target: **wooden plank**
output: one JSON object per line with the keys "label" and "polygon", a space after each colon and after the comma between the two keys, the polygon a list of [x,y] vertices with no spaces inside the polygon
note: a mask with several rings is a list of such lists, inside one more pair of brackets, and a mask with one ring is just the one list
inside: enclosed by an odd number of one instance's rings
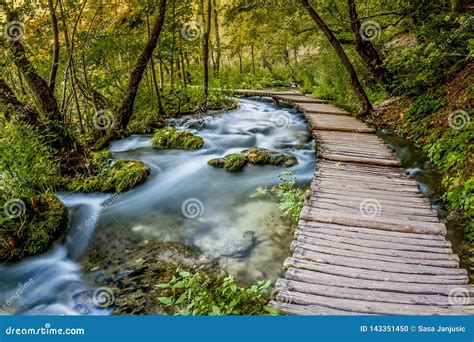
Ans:
{"label": "wooden plank", "polygon": [[390,269],[398,273],[421,274],[448,275],[462,275],[467,273],[467,271],[462,269],[446,267],[440,267],[409,264],[410,265],[392,262],[357,258],[344,256],[344,257],[321,253],[314,252],[306,250],[300,248],[296,248],[293,253],[293,257],[304,260],[341,266],[352,267],[356,265],[359,268],[378,271],[382,271]]}
{"label": "wooden plank", "polygon": [[390,256],[373,252],[373,253],[364,252],[359,250],[355,251],[351,249],[334,248],[325,246],[321,243],[317,245],[310,244],[299,241],[293,241],[290,247],[291,252],[297,249],[302,249],[306,251],[345,257],[353,257],[361,260],[363,259],[405,264],[408,265],[414,264],[415,265],[422,265],[440,267],[453,267],[451,268],[459,267],[459,261],[452,259],[430,259],[398,256]]}
{"label": "wooden plank", "polygon": [[[450,261],[443,267],[458,267],[459,263],[459,257],[452,253],[435,253],[423,251],[404,250],[383,248],[377,248],[372,246],[368,247],[336,241],[320,239],[314,237],[302,235],[298,235],[297,239],[292,243],[295,247],[299,247],[310,250],[338,255],[342,251],[350,251],[349,255],[374,255],[373,258],[378,260],[382,256],[394,257],[395,260],[411,259],[406,263],[411,263],[420,264],[421,260],[428,260]],[[393,260],[389,258],[385,260]]]}
{"label": "wooden plank", "polygon": [[409,283],[393,281],[380,281],[360,279],[356,281],[352,278],[311,271],[303,269],[289,268],[286,277],[287,279],[306,283],[341,287],[359,289],[385,291],[410,294],[421,294],[451,296],[455,293],[464,293],[469,297],[474,299],[474,285],[444,284],[420,283],[413,284]]}
{"label": "wooden plank", "polygon": [[[275,289],[279,292],[287,293],[286,297],[291,299],[291,294],[295,292],[312,295],[317,295],[326,297],[343,298],[366,301],[404,304],[442,306],[450,306],[453,300],[448,296],[433,294],[421,294],[403,293],[392,291],[387,291],[376,289],[357,289],[345,287],[323,285],[317,284],[310,284],[298,281],[279,279],[276,284]],[[474,305],[474,299],[468,299],[464,305]]]}
{"label": "wooden plank", "polygon": [[363,163],[369,165],[395,166],[401,166],[401,162],[397,160],[379,159],[368,158],[358,157],[352,157],[344,156],[336,154],[322,153],[318,153],[318,157],[319,156],[324,159],[334,161],[348,162],[359,163]]}
{"label": "wooden plank", "polygon": [[396,283],[400,282],[405,283],[440,284],[461,285],[468,284],[468,280],[467,273],[458,275],[431,275],[398,273],[391,270],[375,271],[373,270],[361,269],[356,266],[349,267],[312,262],[305,260],[301,260],[291,257],[285,259],[284,266],[286,269],[291,267],[321,273],[345,277],[346,278],[352,278],[354,283],[360,279],[380,281]]}
{"label": "wooden plank", "polygon": [[444,224],[431,222],[416,222],[392,219],[375,217],[372,218],[364,217],[360,214],[358,215],[354,215],[343,213],[336,213],[329,210],[315,209],[311,209],[308,207],[304,207],[300,216],[303,220],[325,223],[332,223],[350,226],[379,229],[382,230],[406,232],[422,234],[446,235],[446,227]]}
{"label": "wooden plank", "polygon": [[295,107],[296,109],[305,113],[306,114],[310,114],[307,116],[314,116],[316,112],[317,113],[325,113],[337,115],[350,115],[350,113],[344,110],[342,110],[334,106],[321,104],[309,104],[305,103],[303,104],[297,104]]}
{"label": "wooden plank", "polygon": [[269,301],[269,306],[282,311],[289,315],[350,315],[362,315],[359,313],[354,313],[335,309],[329,308],[323,306],[313,305],[310,307],[303,306],[301,305],[282,302],[274,300]]}
{"label": "wooden plank", "polygon": [[394,241],[399,241],[396,239],[401,239],[402,243],[410,243],[406,241],[413,241],[417,244],[433,243],[437,244],[441,243],[450,246],[450,244],[443,236],[426,234],[421,234],[411,233],[380,230],[370,228],[358,227],[334,224],[305,221],[304,219],[299,219],[299,226],[302,226],[314,229],[332,229],[339,232],[346,232],[357,233],[359,237],[363,235],[368,236],[374,239],[388,238]]}
{"label": "wooden plank", "polygon": [[448,306],[416,305],[389,303],[372,302],[363,300],[355,300],[304,294],[293,292],[290,293],[282,292],[277,295],[277,299],[283,302],[291,301],[291,303],[299,304],[312,307],[313,305],[324,306],[334,309],[346,311],[383,315],[472,315],[474,312],[473,306],[467,306],[459,308],[455,308]]}
{"label": "wooden plank", "polygon": [[370,240],[366,239],[333,235],[316,231],[306,230],[302,227],[298,227],[295,232],[295,237],[299,238],[300,236],[317,239],[317,243],[323,241],[327,241],[331,243],[335,242],[358,246],[377,248],[382,248],[391,250],[406,251],[416,251],[442,254],[453,255],[452,248],[424,246],[417,244],[398,243],[390,241],[388,242]]}

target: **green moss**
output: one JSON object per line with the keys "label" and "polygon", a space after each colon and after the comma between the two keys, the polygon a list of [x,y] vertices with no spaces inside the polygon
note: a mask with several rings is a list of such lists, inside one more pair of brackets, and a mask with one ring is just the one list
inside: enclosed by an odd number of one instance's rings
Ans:
{"label": "green moss", "polygon": [[82,176],[68,180],[67,187],[68,191],[89,193],[106,192],[110,192],[121,193],[129,190],[144,182],[150,176],[150,169],[146,164],[140,161],[135,161],[121,160],[114,162],[110,167],[110,164],[104,165],[103,159],[95,162],[101,164],[100,173],[90,176]]}
{"label": "green moss", "polygon": [[154,148],[159,149],[200,149],[204,144],[204,140],[198,136],[194,136],[191,132],[183,131],[178,131],[174,128],[167,127],[159,130],[156,132],[152,140],[152,144]]}
{"label": "green moss", "polygon": [[224,168],[229,171],[233,172],[240,171],[246,166],[247,162],[246,158],[243,156],[239,154],[231,154],[224,157]]}
{"label": "green moss", "polygon": [[2,228],[0,231],[0,261],[15,261],[45,252],[68,228],[68,213],[67,209],[60,199],[54,195],[44,195],[38,199],[34,198],[29,201],[23,201],[25,204],[25,214],[20,217],[12,219],[2,223]]}

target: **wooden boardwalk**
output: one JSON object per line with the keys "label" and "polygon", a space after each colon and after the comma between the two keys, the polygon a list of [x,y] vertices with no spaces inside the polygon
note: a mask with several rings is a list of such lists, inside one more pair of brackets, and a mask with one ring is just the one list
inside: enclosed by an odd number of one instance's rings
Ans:
{"label": "wooden boardwalk", "polygon": [[289,314],[302,315],[474,315],[474,286],[469,284],[466,270],[459,268],[459,258],[452,252],[451,245],[446,239],[446,227],[439,220],[427,199],[420,193],[417,183],[405,173],[398,158],[375,134],[374,130],[353,117],[347,112],[320,100],[289,92],[238,90],[236,94],[242,96],[265,96],[292,104],[308,121],[318,146],[318,158],[314,178],[311,184],[311,197],[306,200],[291,247],[292,256],[285,261],[286,275],[276,282],[277,295],[269,304]]}

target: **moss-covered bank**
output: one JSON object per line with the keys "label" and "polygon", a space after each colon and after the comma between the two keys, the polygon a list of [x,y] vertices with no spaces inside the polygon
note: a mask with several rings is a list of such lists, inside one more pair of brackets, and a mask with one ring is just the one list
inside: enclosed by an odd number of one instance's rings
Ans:
{"label": "moss-covered bank", "polygon": [[13,262],[31,256],[45,252],[68,228],[68,210],[57,196],[49,194],[35,198],[21,200],[19,199],[6,203],[3,211],[11,213],[4,218],[0,218],[1,227],[0,232],[0,262]]}

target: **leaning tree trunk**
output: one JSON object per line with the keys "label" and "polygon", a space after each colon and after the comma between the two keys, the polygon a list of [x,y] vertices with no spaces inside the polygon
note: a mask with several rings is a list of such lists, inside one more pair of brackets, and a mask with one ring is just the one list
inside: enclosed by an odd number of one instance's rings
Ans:
{"label": "leaning tree trunk", "polygon": [[351,29],[355,37],[355,48],[370,72],[372,77],[380,84],[389,89],[392,80],[392,76],[384,64],[377,51],[371,41],[366,39],[364,40],[361,34],[361,24],[358,15],[355,0],[348,0],[348,4],[351,23]]}
{"label": "leaning tree trunk", "polygon": [[117,119],[116,130],[124,130],[127,126],[132,116],[135,99],[145,70],[152,56],[154,50],[156,46],[162,30],[166,13],[166,0],[160,0],[157,18],[152,28],[149,38],[134,67],[131,73],[127,88],[125,92],[125,96],[120,106],[117,110]]}
{"label": "leaning tree trunk", "polygon": [[326,36],[332,46],[335,50],[341,62],[346,70],[348,74],[350,83],[353,89],[356,93],[358,97],[361,106],[364,113],[368,113],[374,111],[368,97],[359,80],[355,70],[351,62],[340,43],[331,30],[311,5],[310,5],[308,0],[299,0],[302,5],[308,12],[311,17],[319,28]]}
{"label": "leaning tree trunk", "polygon": [[[62,117],[56,100],[52,91],[48,84],[36,71],[34,67],[26,56],[26,51],[19,39],[11,44],[11,50],[15,58],[14,59],[15,63],[23,75],[37,102],[41,112],[43,113],[48,120],[61,121]],[[10,19],[12,22],[14,19]]]}
{"label": "leaning tree trunk", "polygon": [[207,0],[207,13],[202,15],[206,15],[206,24],[205,31],[203,35],[203,70],[204,74],[203,79],[203,96],[204,108],[208,108],[209,90],[209,39],[211,27],[211,0]]}

